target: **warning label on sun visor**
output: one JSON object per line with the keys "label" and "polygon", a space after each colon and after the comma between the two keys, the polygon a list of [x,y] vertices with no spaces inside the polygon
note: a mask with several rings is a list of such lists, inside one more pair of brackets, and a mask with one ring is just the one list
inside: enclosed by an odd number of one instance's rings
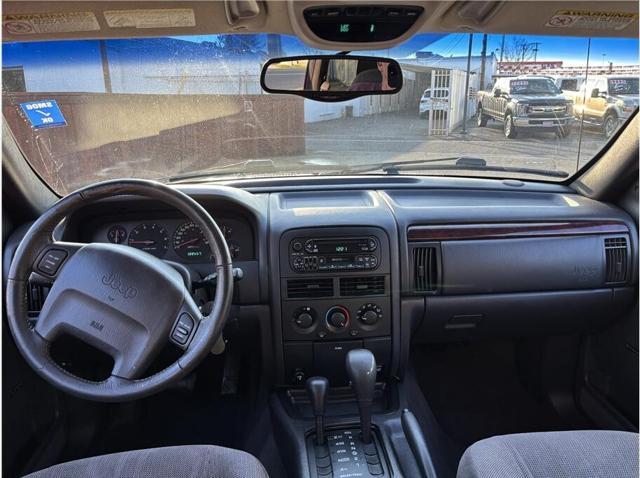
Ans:
{"label": "warning label on sun visor", "polygon": [[23,35],[49,33],[62,33],[96,31],[101,29],[96,18],[92,12],[64,12],[62,13],[15,14],[3,15],[3,28],[8,33],[14,35]]}
{"label": "warning label on sun visor", "polygon": [[634,21],[638,19],[639,15],[634,13],[620,12],[610,12],[579,10],[560,10],[555,13],[545,25],[550,27],[565,28],[592,29],[603,30],[621,30],[625,28]]}
{"label": "warning label on sun visor", "polygon": [[195,17],[193,9],[188,9],[150,9],[124,10],[104,11],[104,17],[109,27],[114,28],[126,27],[143,29],[144,28],[168,28],[191,27],[195,26]]}

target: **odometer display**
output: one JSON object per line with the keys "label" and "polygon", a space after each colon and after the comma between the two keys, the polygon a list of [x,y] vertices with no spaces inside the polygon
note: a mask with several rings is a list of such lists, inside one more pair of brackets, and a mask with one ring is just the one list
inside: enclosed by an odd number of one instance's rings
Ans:
{"label": "odometer display", "polygon": [[157,224],[140,224],[133,229],[129,234],[128,245],[149,253],[159,258],[164,257],[168,248],[169,242],[168,234],[164,228]]}
{"label": "odometer display", "polygon": [[173,247],[176,254],[184,259],[193,261],[202,260],[208,260],[211,256],[209,246],[200,227],[192,222],[185,222],[178,227],[175,232],[173,238]]}

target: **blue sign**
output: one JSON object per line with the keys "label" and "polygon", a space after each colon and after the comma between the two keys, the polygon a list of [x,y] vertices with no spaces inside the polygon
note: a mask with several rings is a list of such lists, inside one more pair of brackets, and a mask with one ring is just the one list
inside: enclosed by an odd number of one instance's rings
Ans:
{"label": "blue sign", "polygon": [[36,101],[21,103],[20,106],[30,122],[33,128],[41,128],[62,126],[66,126],[67,123],[60,109],[55,100],[43,100],[39,101]]}

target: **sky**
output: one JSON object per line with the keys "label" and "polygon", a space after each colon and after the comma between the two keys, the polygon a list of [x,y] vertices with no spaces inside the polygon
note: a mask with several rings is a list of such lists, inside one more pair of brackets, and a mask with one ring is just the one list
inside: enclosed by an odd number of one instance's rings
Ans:
{"label": "sky", "polygon": [[[506,35],[505,43],[508,48],[510,40],[516,37],[524,38],[530,43],[539,41],[538,61],[562,60],[565,65],[584,65],[587,59],[588,39],[577,37],[514,35]],[[640,64],[638,49],[639,43],[637,38],[592,38],[591,43],[590,63],[600,65],[604,61],[616,64]],[[448,35],[425,48],[426,50],[446,56],[466,56],[468,51],[469,34],[457,33]],[[495,52],[496,56],[500,58],[500,49],[503,35],[488,35],[487,48],[487,53]],[[482,34],[474,34],[472,51],[474,55],[480,54],[482,49]]]}

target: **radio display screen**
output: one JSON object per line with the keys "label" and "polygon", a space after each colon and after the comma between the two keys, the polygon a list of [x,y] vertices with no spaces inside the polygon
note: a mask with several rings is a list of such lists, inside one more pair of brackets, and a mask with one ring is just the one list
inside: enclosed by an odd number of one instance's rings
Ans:
{"label": "radio display screen", "polygon": [[328,240],[324,241],[318,240],[316,242],[318,253],[323,254],[343,254],[358,253],[362,251],[362,240],[354,239],[356,240]]}

